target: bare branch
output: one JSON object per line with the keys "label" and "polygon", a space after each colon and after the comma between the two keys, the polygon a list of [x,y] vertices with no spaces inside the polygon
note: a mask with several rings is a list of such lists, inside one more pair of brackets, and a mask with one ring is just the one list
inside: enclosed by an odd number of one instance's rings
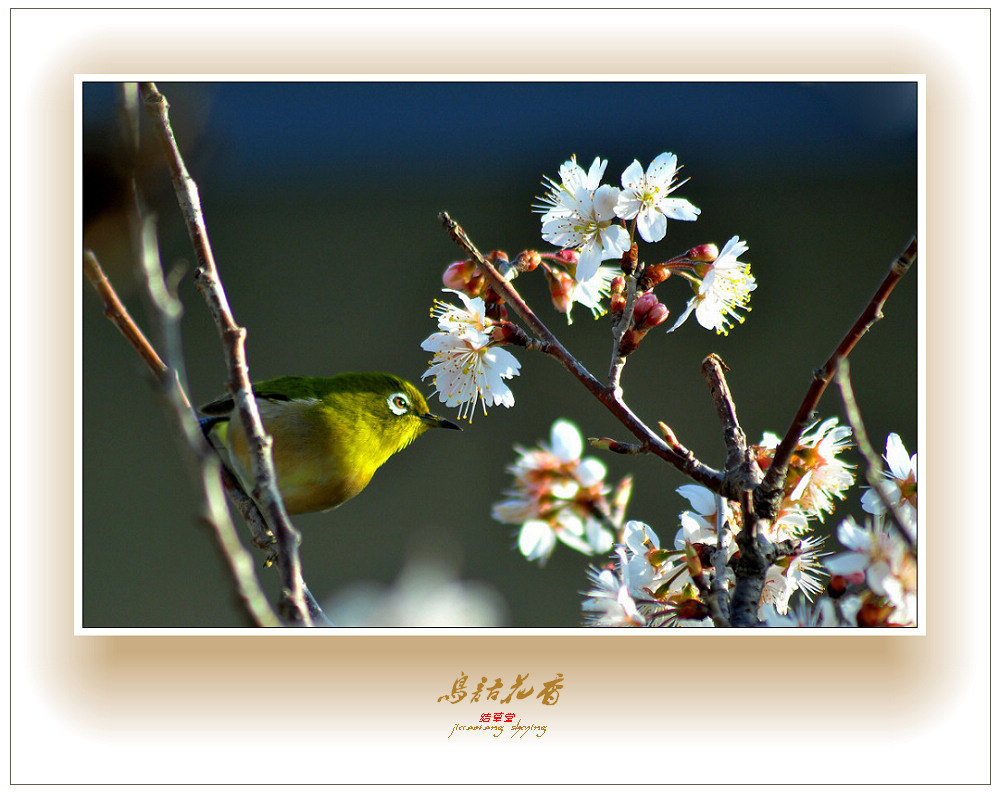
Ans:
{"label": "bare branch", "polygon": [[756,494],[756,500],[763,514],[773,515],[778,503],[791,457],[810,418],[841,360],[847,358],[857,343],[876,321],[882,318],[882,309],[887,299],[899,281],[908,271],[917,258],[917,240],[914,236],[905,250],[893,263],[872,297],[854,324],[838,345],[822,368],[814,372],[813,380],[790,426],[775,451],[772,461]]}
{"label": "bare branch", "polygon": [[739,423],[733,398],[724,374],[728,368],[717,354],[712,353],[703,360],[702,371],[710,387],[713,400],[722,425],[727,454],[724,481],[724,495],[737,500],[742,493],[753,490],[761,481],[763,476],[757,463],[748,450],[745,433]]}
{"label": "bare branch", "polygon": [[246,329],[236,324],[216,267],[202,213],[197,186],[186,168],[169,120],[167,99],[157,90],[155,83],[142,83],[140,87],[144,103],[164,150],[177,197],[199,265],[195,280],[207,303],[223,340],[229,378],[227,385],[247,437],[255,480],[252,494],[260,506],[269,526],[273,527],[279,549],[278,562],[291,622],[312,625],[305,601],[298,547],[300,536],[290,521],[277,488],[270,439],[266,434],[253,396],[245,358]]}
{"label": "bare branch", "polygon": [[[220,485],[221,461],[208,446],[193,415],[189,401],[178,379],[160,358],[123,306],[92,251],[84,252],[84,267],[88,277],[105,304],[105,314],[119,329],[145,361],[156,380],[189,452],[200,481],[201,505],[201,521],[212,531],[234,579],[240,599],[252,620],[260,627],[280,627],[280,621],[271,609],[256,577],[253,560],[239,541],[237,532],[231,520]],[[141,236],[146,242],[144,248],[145,272],[159,271],[159,261],[154,239],[150,239],[150,232]],[[170,321],[162,316],[160,321]]]}
{"label": "bare branch", "polygon": [[882,469],[880,458],[869,440],[852,387],[848,359],[842,359],[839,364],[835,375],[841,394],[848,420],[851,426],[858,449],[865,461],[865,475],[867,480],[902,537],[908,544],[911,552],[916,553],[914,538],[902,517],[897,503],[888,496],[881,473]]}
{"label": "bare branch", "polygon": [[83,264],[86,276],[104,303],[104,314],[119,330],[141,357],[160,382],[164,381],[168,368],[159,356],[146,337],[137,326],[109,282],[92,251],[88,249],[84,251]]}
{"label": "bare branch", "polygon": [[626,289],[625,304],[622,315],[612,329],[613,344],[610,368],[608,378],[608,387],[620,400],[622,397],[621,377],[626,360],[626,356],[622,354],[622,340],[632,321],[637,297],[637,275],[629,273],[624,275]]}

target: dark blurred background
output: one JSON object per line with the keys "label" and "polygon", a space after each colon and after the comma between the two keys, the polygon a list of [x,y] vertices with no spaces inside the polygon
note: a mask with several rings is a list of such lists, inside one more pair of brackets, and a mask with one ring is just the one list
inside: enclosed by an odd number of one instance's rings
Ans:
{"label": "dark blurred background", "polygon": [[[748,438],[785,430],[816,368],[826,358],[917,227],[917,84],[913,83],[244,83],[159,83],[190,171],[197,182],[218,266],[238,322],[247,327],[251,378],[386,369],[418,383],[429,359],[419,343],[436,329],[428,313],[445,265],[461,257],[435,217],[448,210],[482,250],[544,248],[532,205],[541,181],[574,153],[585,168],[598,155],[609,160],[604,182],[615,184],[634,157],[645,166],[663,150],[676,153],[690,182],[677,193],[703,210],[697,223],[670,222],[666,241],[639,249],[646,261],[664,259],[697,244],[742,236],[758,283],[748,320],[725,337],[703,330],[692,318],[674,335],[653,331],[625,368],[626,400],[648,425],[664,419],[704,462],[722,465],[721,433],[699,365],[709,351],[722,355]],[[431,625],[577,626],[588,558],[560,544],[544,569],[525,561],[514,547],[517,527],[495,523],[489,512],[509,483],[512,444],[534,445],[560,416],[574,420],[585,434],[630,439],[601,406],[551,358],[515,351],[522,363],[513,409],[493,408],[459,433],[429,433],[379,471],[364,493],[331,513],[298,516],[306,581],[340,624],[409,623],[416,617]],[[85,628],[247,626],[212,538],[195,520],[197,502],[179,444],[138,357],[103,315],[98,298],[83,285],[83,621]],[[116,83],[83,85],[83,234],[141,327],[153,331],[127,247]],[[870,436],[881,451],[887,432],[898,432],[911,453],[917,450],[917,276],[903,279],[878,323],[851,357],[853,380]],[[225,375],[219,339],[190,275],[193,256],[164,164],[144,119],[140,186],[157,215],[164,266],[189,266],[180,288],[189,393],[197,404],[222,394]],[[630,472],[636,481],[628,517],[646,521],[670,544],[687,502],[673,491],[686,480],[656,457],[625,458],[599,452],[613,481]],[[609,325],[577,307],[572,327],[552,309],[541,273],[520,277],[517,288],[573,353],[601,378],[608,371]],[[656,291],[676,317],[689,295],[682,283],[669,281]],[[820,527],[830,533],[845,514],[860,515],[857,491]],[[844,415],[833,387],[820,402],[819,416]],[[277,573],[258,571],[267,590],[276,592]],[[453,414],[434,398],[432,410]]]}

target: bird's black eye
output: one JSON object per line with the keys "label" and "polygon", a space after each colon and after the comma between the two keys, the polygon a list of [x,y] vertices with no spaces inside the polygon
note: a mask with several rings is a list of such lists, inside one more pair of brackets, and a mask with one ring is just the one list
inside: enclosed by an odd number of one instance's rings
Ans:
{"label": "bird's black eye", "polygon": [[387,403],[391,411],[396,415],[402,415],[409,411],[410,407],[410,402],[407,396],[403,392],[398,392],[393,394],[388,398]]}

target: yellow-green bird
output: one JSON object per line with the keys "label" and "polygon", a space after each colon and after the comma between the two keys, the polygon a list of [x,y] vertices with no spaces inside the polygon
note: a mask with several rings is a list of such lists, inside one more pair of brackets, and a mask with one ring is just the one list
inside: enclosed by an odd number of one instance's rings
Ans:
{"label": "yellow-green bird", "polygon": [[[287,376],[252,384],[264,427],[274,440],[272,450],[278,485],[287,511],[292,514],[330,510],[364,490],[378,468],[431,427],[461,429],[453,421],[430,413],[426,399],[412,384],[397,376],[380,372],[349,372],[326,378]],[[247,439],[240,421],[235,419],[233,398],[225,396],[202,407],[202,426],[207,434],[215,436],[228,455],[231,466],[244,483],[252,482],[252,469],[247,450]]]}

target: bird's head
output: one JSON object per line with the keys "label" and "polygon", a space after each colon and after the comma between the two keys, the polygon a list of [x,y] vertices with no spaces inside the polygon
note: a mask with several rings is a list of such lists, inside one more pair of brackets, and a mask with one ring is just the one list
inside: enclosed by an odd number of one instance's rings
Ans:
{"label": "bird's head", "polygon": [[456,423],[446,418],[431,413],[425,397],[414,385],[399,377],[385,373],[352,373],[341,376],[350,378],[349,388],[351,399],[356,400],[355,412],[369,422],[372,433],[380,437],[384,450],[391,454],[403,449],[429,428],[461,429]]}

